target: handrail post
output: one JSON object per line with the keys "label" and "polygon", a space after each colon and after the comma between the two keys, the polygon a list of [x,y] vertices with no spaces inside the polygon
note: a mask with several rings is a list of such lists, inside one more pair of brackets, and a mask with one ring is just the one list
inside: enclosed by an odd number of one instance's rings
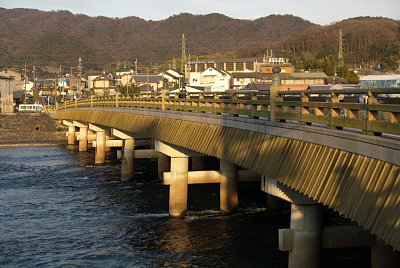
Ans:
{"label": "handrail post", "polygon": [[162,91],[162,105],[161,109],[164,110],[166,110],[166,102],[165,104],[168,90],[164,89]]}
{"label": "handrail post", "polygon": [[119,107],[119,94],[121,93],[116,93],[115,96],[115,107]]}
{"label": "handrail post", "polygon": [[370,125],[371,121],[379,120],[378,119],[378,112],[376,111],[371,111],[369,108],[370,105],[378,104],[378,101],[375,95],[370,91],[368,91],[367,96],[368,96],[366,108],[367,109],[366,124],[366,134],[369,135],[374,135],[379,136],[383,133],[371,130],[371,126]]}
{"label": "handrail post", "polygon": [[272,85],[270,88],[270,120],[271,122],[275,122],[277,121],[276,118],[277,107],[276,106],[277,92],[280,88],[280,86],[278,85]]}
{"label": "handrail post", "polygon": [[304,122],[303,117],[303,115],[309,115],[310,113],[310,108],[308,107],[304,107],[304,103],[308,103],[309,101],[309,96],[303,92],[301,94],[301,105],[300,110],[301,108],[300,115],[300,124],[303,125],[309,124],[308,122]]}
{"label": "handrail post", "polygon": [[75,108],[77,108],[77,99],[75,97]]}
{"label": "handrail post", "polygon": [[67,101],[64,101],[64,108],[66,111],[67,107]]}
{"label": "handrail post", "polygon": [[275,122],[277,121],[276,116],[277,109],[276,105],[277,97],[277,91],[281,89],[280,85],[281,83],[279,73],[281,72],[281,68],[277,66],[276,66],[272,68],[273,75],[272,80],[272,84],[270,88],[270,120],[271,122]]}
{"label": "handrail post", "polygon": [[90,97],[90,107],[93,107],[93,100],[94,96],[92,94]]}

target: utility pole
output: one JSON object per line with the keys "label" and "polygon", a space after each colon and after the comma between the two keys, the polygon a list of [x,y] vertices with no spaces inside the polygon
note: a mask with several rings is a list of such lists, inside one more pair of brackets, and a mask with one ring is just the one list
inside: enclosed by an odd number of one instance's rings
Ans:
{"label": "utility pole", "polygon": [[137,70],[137,66],[138,62],[136,58],[135,60],[135,74],[137,75],[138,74]]}
{"label": "utility pole", "polygon": [[185,34],[182,34],[182,50],[181,67],[181,73],[185,72],[184,71],[184,69],[186,62],[186,45]]}
{"label": "utility pole", "polygon": [[339,43],[338,60],[338,67],[343,67],[344,65],[344,59],[343,46],[343,42],[342,31],[340,28],[339,35]]}
{"label": "utility pole", "polygon": [[79,94],[82,95],[81,87],[81,83],[82,69],[83,68],[82,61],[81,57],[79,57],[78,64],[78,83],[77,85]]}

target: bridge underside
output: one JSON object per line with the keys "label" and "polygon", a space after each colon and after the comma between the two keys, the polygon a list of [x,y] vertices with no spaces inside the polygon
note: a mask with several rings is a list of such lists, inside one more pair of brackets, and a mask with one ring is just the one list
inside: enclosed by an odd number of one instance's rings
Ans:
{"label": "bridge underside", "polygon": [[348,218],[354,221],[390,245],[396,250],[400,250],[400,218],[398,206],[400,202],[400,166],[333,148],[288,138],[268,135],[251,131],[229,127],[155,116],[114,111],[88,110],[68,110],[56,113],[54,117],[59,120],[65,119],[81,121],[111,127],[149,137],[207,155],[225,159],[240,166],[277,180],[286,185],[333,209]]}

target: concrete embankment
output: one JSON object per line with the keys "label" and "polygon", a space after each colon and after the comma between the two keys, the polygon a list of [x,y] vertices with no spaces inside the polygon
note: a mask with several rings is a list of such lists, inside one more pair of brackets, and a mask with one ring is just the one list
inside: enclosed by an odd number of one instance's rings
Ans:
{"label": "concrete embankment", "polygon": [[19,113],[17,114],[0,114],[0,147],[23,146],[44,146],[66,144],[66,138],[65,134],[66,128],[46,114],[37,114]]}

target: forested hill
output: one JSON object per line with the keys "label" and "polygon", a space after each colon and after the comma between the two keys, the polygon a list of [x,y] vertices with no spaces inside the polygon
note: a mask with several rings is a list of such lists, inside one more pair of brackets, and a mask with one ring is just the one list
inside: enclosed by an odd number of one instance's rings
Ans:
{"label": "forested hill", "polygon": [[76,65],[78,57],[83,57],[86,66],[97,66],[101,68],[105,64],[114,61],[127,61],[132,62],[136,59],[143,63],[160,63],[175,57],[180,59],[181,53],[181,37],[184,32],[186,39],[187,54],[196,55],[205,55],[238,50],[242,48],[248,49],[265,46],[269,42],[281,41],[295,33],[301,32],[316,25],[298,17],[288,15],[273,15],[253,20],[242,20],[230,18],[220,14],[198,15],[185,14],[176,15],[160,21],[148,21],[135,17],[127,17],[122,19],[102,17],[91,17],[84,15],[75,15],[67,11],[47,12],[30,9],[4,9],[0,10],[0,63],[19,64],[26,60],[37,65],[57,65],[61,62],[65,65]]}
{"label": "forested hill", "polygon": [[31,65],[56,67],[60,64],[67,68],[77,65],[77,58],[82,57],[86,69],[100,69],[113,63],[126,61],[127,65],[132,66],[136,58],[142,64],[170,62],[175,56],[179,63],[181,52],[181,37],[184,32],[186,39],[186,54],[193,57],[231,52],[234,56],[243,57],[262,56],[266,50],[272,49],[280,56],[288,55],[298,67],[318,67],[318,61],[337,56],[339,28],[343,30],[345,59],[348,64],[371,63],[397,64],[399,57],[400,25],[398,21],[382,18],[371,18],[367,17],[350,19],[326,26],[321,26],[291,15],[272,15],[253,20],[242,20],[230,18],[220,14],[198,15],[185,14],[175,15],[161,21],[147,21],[135,16],[123,18],[91,17],[80,14],[75,15],[67,11],[46,12],[32,9],[8,9],[0,8],[0,67],[11,66],[21,68],[25,60]]}

